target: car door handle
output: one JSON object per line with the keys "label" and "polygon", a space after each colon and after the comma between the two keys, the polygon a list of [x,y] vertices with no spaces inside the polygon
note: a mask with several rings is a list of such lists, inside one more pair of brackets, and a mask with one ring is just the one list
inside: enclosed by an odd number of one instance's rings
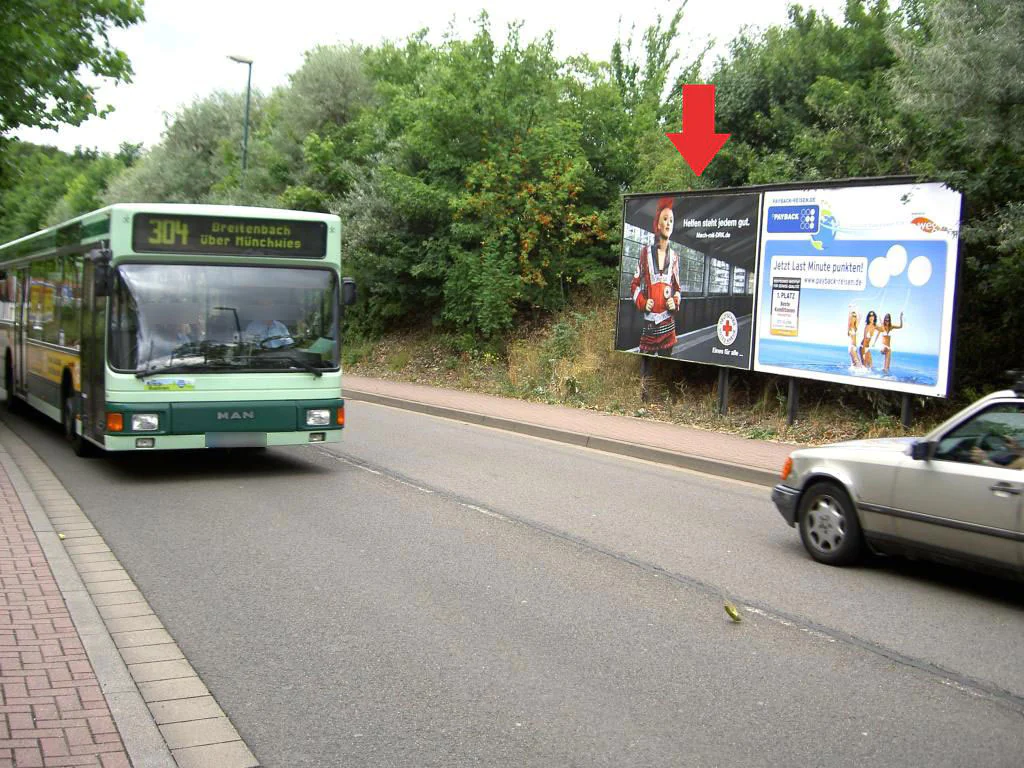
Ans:
{"label": "car door handle", "polygon": [[1009,495],[1021,495],[1021,489],[1008,483],[1004,483],[1000,482],[990,487],[990,491],[998,495],[1002,494]]}

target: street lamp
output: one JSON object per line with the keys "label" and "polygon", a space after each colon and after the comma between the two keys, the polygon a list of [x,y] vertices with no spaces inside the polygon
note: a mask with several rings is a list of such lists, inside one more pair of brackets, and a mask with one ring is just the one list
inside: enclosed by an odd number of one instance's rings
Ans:
{"label": "street lamp", "polygon": [[242,63],[248,65],[248,74],[246,96],[243,136],[242,166],[243,182],[247,165],[247,151],[251,88],[251,77],[253,60],[244,56],[236,55],[229,55],[228,58],[238,63]]}

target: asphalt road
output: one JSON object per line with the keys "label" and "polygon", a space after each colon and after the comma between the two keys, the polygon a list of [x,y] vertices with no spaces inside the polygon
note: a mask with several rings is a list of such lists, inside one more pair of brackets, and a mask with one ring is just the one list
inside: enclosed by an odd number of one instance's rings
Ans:
{"label": "asphalt road", "polygon": [[[8,422],[51,466],[98,528],[264,766],[437,766],[864,765],[1018,765],[1024,746],[1024,598],[1020,586],[952,569],[882,561],[840,571],[812,563],[760,488],[431,417],[351,401],[342,446],[272,450],[262,454],[153,454],[78,460],[44,418],[6,417]],[[721,609],[724,595],[744,606],[745,621],[733,625]]]}

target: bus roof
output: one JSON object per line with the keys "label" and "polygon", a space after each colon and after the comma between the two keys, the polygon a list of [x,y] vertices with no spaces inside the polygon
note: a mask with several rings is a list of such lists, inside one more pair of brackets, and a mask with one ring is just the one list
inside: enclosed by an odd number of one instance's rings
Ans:
{"label": "bus roof", "polygon": [[56,248],[62,245],[77,244],[109,232],[109,221],[119,213],[142,213],[188,215],[214,215],[238,218],[336,222],[341,221],[337,215],[325,213],[250,206],[165,203],[117,203],[79,216],[64,222],[0,245],[0,263]]}

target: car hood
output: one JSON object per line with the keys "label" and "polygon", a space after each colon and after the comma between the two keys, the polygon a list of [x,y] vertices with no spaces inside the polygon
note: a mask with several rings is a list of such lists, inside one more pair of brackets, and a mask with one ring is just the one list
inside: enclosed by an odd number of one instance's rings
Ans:
{"label": "car hood", "polygon": [[899,438],[883,438],[849,441],[829,444],[820,448],[840,448],[844,450],[862,450],[880,452],[902,453],[912,444],[920,438],[913,437],[901,437]]}

